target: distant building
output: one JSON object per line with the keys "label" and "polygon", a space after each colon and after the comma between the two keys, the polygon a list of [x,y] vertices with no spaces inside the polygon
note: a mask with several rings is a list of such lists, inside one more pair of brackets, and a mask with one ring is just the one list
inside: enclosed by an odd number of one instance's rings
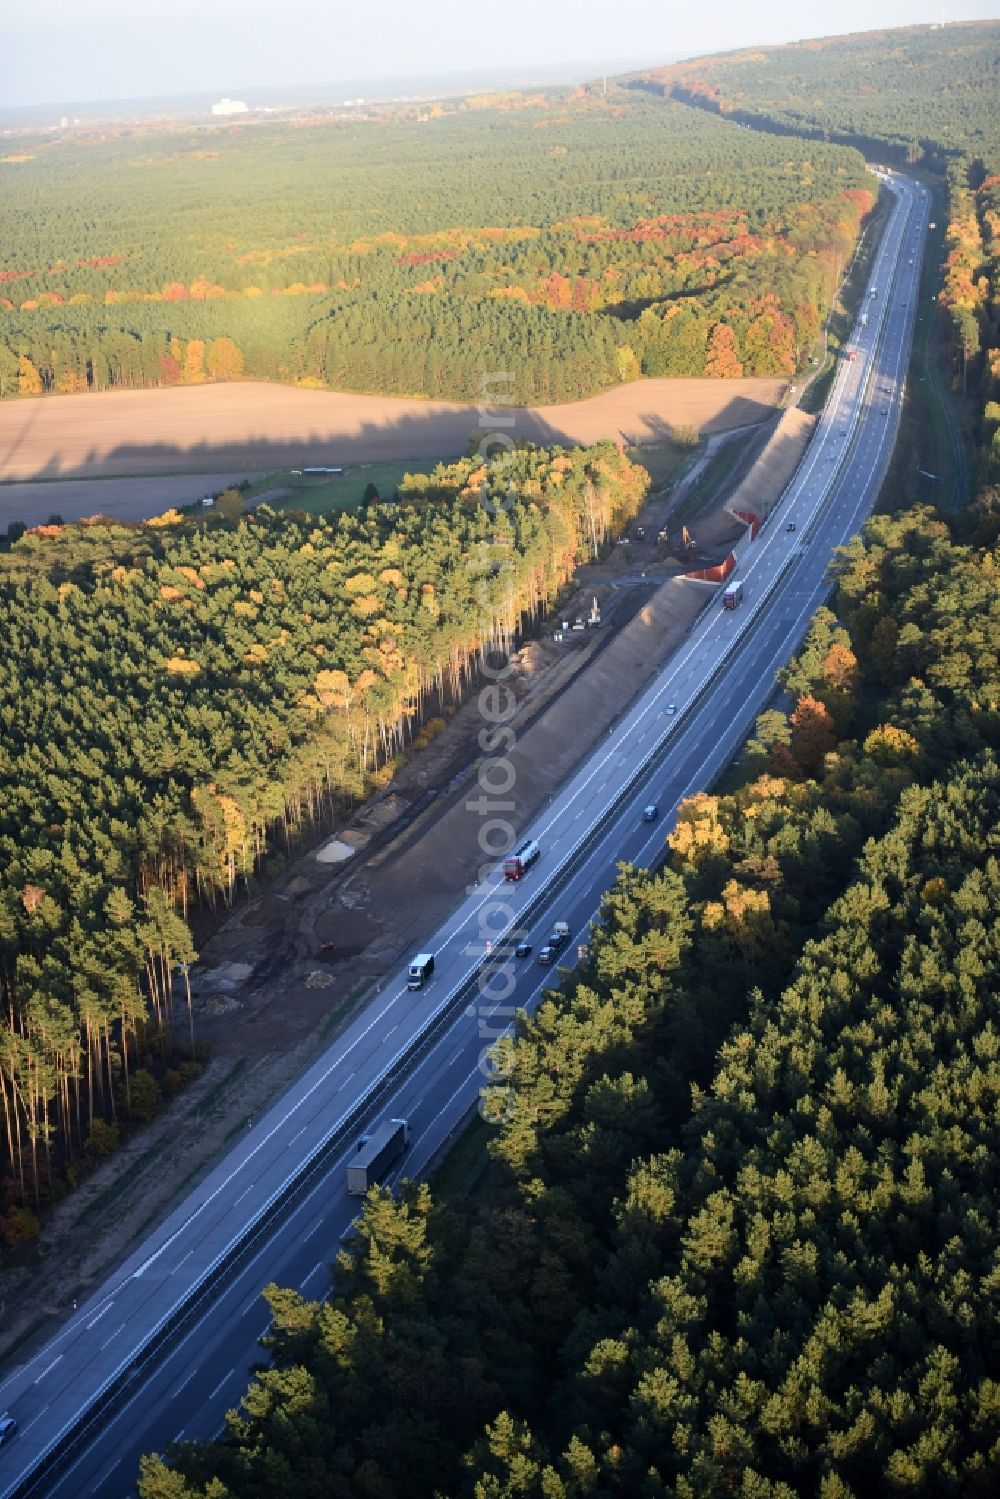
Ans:
{"label": "distant building", "polygon": [[225,97],[218,102],[212,105],[212,115],[217,116],[225,116],[244,113],[248,111],[248,106],[245,102]]}

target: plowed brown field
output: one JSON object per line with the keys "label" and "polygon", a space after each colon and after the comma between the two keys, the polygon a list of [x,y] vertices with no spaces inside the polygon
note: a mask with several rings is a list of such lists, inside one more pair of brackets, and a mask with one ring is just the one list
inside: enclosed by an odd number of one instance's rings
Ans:
{"label": "plowed brown field", "polygon": [[632,440],[655,440],[675,425],[688,424],[708,433],[764,419],[780,401],[786,383],[775,379],[724,380],[641,380],[569,405],[480,411],[478,406],[305,390],[252,382],[154,390],[120,390],[94,395],[58,395],[0,405],[0,481],[105,479],[115,477],[262,471],[277,467],[447,457],[464,451],[471,435],[498,430],[510,436],[544,442],[585,443],[623,433]]}

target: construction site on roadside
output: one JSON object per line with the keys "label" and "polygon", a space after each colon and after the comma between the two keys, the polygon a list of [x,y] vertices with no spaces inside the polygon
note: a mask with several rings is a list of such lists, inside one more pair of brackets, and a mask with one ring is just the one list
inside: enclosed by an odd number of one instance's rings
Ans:
{"label": "construction site on roadside", "polygon": [[[517,701],[509,726],[516,742],[507,756],[512,772],[509,819],[519,831],[547,801],[686,638],[697,616],[771,513],[802,455],[815,419],[792,407],[777,420],[750,467],[725,497],[715,497],[689,526],[671,528],[671,516],[683,503],[689,480],[649,500],[612,558],[579,568],[576,591],[550,619],[544,634],[512,655],[502,680]],[[476,791],[480,713],[474,697],[461,708],[429,751],[420,751],[393,781],[312,853],[297,861],[284,881],[236,916],[207,944],[196,986],[197,1008],[229,1014],[241,1007],[244,989],[261,986],[261,968],[288,1027],[290,982],[340,994],[391,971],[422,936],[436,927],[485,861],[477,839],[481,820],[465,806]],[[595,613],[601,627],[586,628]]]}

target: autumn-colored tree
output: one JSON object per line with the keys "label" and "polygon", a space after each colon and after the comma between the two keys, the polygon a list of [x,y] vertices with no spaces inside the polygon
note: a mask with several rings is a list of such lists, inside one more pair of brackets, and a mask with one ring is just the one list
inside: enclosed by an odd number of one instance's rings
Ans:
{"label": "autumn-colored tree", "polygon": [[223,336],[213,340],[208,349],[206,360],[208,375],[215,380],[238,380],[244,376],[244,362],[242,353],[231,338]]}
{"label": "autumn-colored tree", "polygon": [[174,385],[180,382],[181,370],[177,360],[172,354],[166,354],[161,357],[159,364],[163,383],[167,385]]}
{"label": "autumn-colored tree", "polygon": [[42,391],[42,381],[38,370],[27,355],[21,355],[18,360],[18,379],[19,391],[21,395],[39,395]]}
{"label": "autumn-colored tree", "polygon": [[838,642],[831,646],[822,664],[822,674],[824,682],[834,688],[849,692],[853,690],[856,683],[858,664],[857,658],[849,647]]}
{"label": "autumn-colored tree", "polygon": [[920,747],[917,741],[909,732],[895,724],[885,723],[872,730],[864,740],[864,752],[878,763],[887,766],[895,766],[905,764],[916,759],[920,753]]}
{"label": "autumn-colored tree", "polygon": [[832,717],[826,706],[815,698],[809,695],[800,698],[791,716],[792,733],[790,750],[797,764],[809,775],[817,774],[822,764],[824,755],[834,748],[836,741]]}
{"label": "autumn-colored tree", "polygon": [[728,836],[719,821],[719,799],[706,793],[698,793],[682,801],[675,826],[668,836],[667,842],[679,862],[696,866],[709,857],[725,853],[728,847]]}
{"label": "autumn-colored tree", "polygon": [[719,322],[715,327],[710,336],[705,366],[705,375],[714,378],[740,378],[743,373],[743,366],[737,354],[734,331],[728,324]]}
{"label": "autumn-colored tree", "polygon": [[641,367],[634,351],[629,345],[620,345],[616,352],[616,367],[619,380],[623,383],[639,378],[641,374]]}
{"label": "autumn-colored tree", "polygon": [[203,339],[192,339],[187,343],[183,371],[183,378],[185,383],[201,383],[204,379],[203,361],[205,346]]}

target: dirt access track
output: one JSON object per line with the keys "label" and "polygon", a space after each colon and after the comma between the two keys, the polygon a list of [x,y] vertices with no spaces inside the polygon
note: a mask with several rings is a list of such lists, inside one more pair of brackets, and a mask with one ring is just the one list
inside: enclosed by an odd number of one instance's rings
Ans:
{"label": "dirt access track", "polygon": [[[92,395],[59,395],[2,403],[0,415],[0,516],[36,522],[56,509],[67,518],[104,508],[120,519],[141,518],[155,512],[143,487],[115,484],[113,491],[102,492],[103,481],[178,475],[240,475],[289,466],[448,458],[465,452],[471,436],[496,431],[515,439],[572,445],[621,436],[640,442],[667,437],[674,427],[690,425],[707,434],[762,421],[779,405],[787,386],[781,379],[635,381],[576,403],[537,408],[489,407],[306,390],[252,382],[154,390],[118,390]],[[155,497],[160,507],[198,497],[187,492],[167,498],[161,489]]]}

